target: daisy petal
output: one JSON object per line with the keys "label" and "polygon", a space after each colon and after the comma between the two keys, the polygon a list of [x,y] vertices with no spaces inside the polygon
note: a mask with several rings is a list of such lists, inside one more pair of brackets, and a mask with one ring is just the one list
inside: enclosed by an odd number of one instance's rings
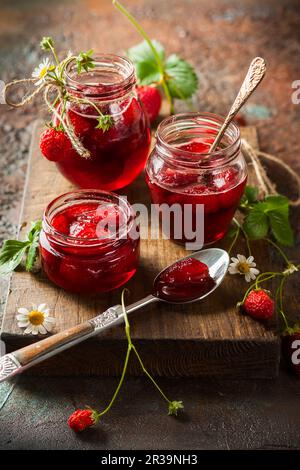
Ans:
{"label": "daisy petal", "polygon": [[46,319],[44,323],[48,323],[48,322],[53,324],[57,321],[56,320],[54,317],[48,316],[50,317],[46,317]]}
{"label": "daisy petal", "polygon": [[233,263],[239,263],[239,262],[238,258],[234,257],[232,257],[231,260]]}
{"label": "daisy petal", "polygon": [[46,328],[42,325],[39,325],[38,328],[38,333],[42,334],[46,334],[47,332]]}
{"label": "daisy petal", "polygon": [[37,310],[43,313],[44,313],[44,311],[46,308],[47,307],[45,303],[39,305]]}
{"label": "daisy petal", "polygon": [[29,321],[21,321],[17,323],[18,327],[23,328],[25,328],[30,324]]}
{"label": "daisy petal", "polygon": [[238,254],[237,253],[237,257],[239,262],[243,262],[243,263],[247,262],[246,257],[244,255]]}
{"label": "daisy petal", "polygon": [[228,272],[231,274],[238,274],[239,272],[235,266],[231,266],[233,267],[229,267]]}
{"label": "daisy petal", "polygon": [[27,308],[18,308],[17,312],[24,315],[28,315],[29,312]]}
{"label": "daisy petal", "polygon": [[253,262],[254,261],[254,257],[252,255],[248,257],[247,262],[249,264]]}
{"label": "daisy petal", "polygon": [[17,316],[16,314],[16,319],[20,321],[24,321],[28,320],[28,315],[18,314]]}
{"label": "daisy petal", "polygon": [[255,274],[256,275],[257,275],[261,272],[259,270],[255,268],[251,268],[250,271],[251,272]]}
{"label": "daisy petal", "polygon": [[32,331],[32,325],[31,324],[25,329],[24,334],[30,334]]}
{"label": "daisy petal", "polygon": [[251,277],[250,272],[249,272],[245,274],[245,278],[246,282],[250,282],[251,281]]}

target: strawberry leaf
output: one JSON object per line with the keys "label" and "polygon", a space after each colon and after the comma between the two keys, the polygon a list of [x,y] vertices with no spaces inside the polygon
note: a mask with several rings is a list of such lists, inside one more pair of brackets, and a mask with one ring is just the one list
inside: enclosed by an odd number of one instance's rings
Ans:
{"label": "strawberry leaf", "polygon": [[250,212],[246,218],[243,227],[243,228],[250,239],[257,239],[264,238],[267,236],[269,229],[268,217],[264,212],[259,206],[258,203]]}
{"label": "strawberry leaf", "polygon": [[[143,85],[149,85],[154,83],[158,83],[162,80],[162,75],[153,52],[146,41],[144,41],[129,49],[127,53],[128,56],[135,66],[137,76],[140,84]],[[164,49],[162,45],[156,40],[152,40],[152,43],[156,50],[161,60],[163,61],[165,56]]]}
{"label": "strawberry leaf", "polygon": [[292,229],[289,222],[289,216],[288,211],[276,210],[268,212],[268,216],[270,221],[271,230],[273,235],[278,242],[284,245],[291,246],[294,244],[294,237]]}
{"label": "strawberry leaf", "polygon": [[189,98],[196,92],[198,85],[198,79],[194,69],[191,65],[181,58],[175,54],[172,54],[167,60],[165,64],[165,70],[167,77],[167,84],[172,97],[184,100]]}

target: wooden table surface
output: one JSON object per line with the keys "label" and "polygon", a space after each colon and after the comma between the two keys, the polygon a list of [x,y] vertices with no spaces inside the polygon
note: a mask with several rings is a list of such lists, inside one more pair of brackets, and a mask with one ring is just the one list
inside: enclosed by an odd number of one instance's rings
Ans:
{"label": "wooden table surface", "polygon": [[[115,379],[21,378],[6,401],[10,384],[2,384],[0,390],[0,448],[136,449],[140,448],[157,449],[300,448],[299,382],[283,369],[278,379],[274,381],[169,380],[161,378],[160,383],[174,398],[184,400],[187,412],[178,420],[167,417],[164,405],[146,380],[139,378],[128,379],[117,403],[98,428],[77,438],[68,429],[64,420],[75,407],[89,405],[101,408],[108,402],[116,383]],[[300,7],[298,1],[256,0],[212,0],[208,2],[201,0],[167,0],[126,0],[126,4],[152,35],[163,43],[169,53],[178,52],[193,63],[199,72],[200,82],[198,97],[199,109],[225,113],[234,95],[250,59],[255,55],[263,55],[268,63],[268,76],[245,109],[244,116],[249,125],[255,124],[259,130],[261,148],[282,158],[299,171],[299,132],[300,105],[293,105],[291,100],[292,82],[300,78],[300,63],[298,59],[300,47]],[[112,7],[110,0],[53,0],[49,2],[38,0],[3,0],[1,4],[0,27],[0,79],[5,81],[29,75],[41,58],[38,43],[43,34],[55,37],[60,50],[75,50],[96,49],[119,53],[139,41],[139,37],[131,27]],[[0,106],[1,179],[0,194],[0,239],[6,238],[15,234],[24,182],[32,120],[43,114],[38,100],[23,110],[10,110],[4,105]],[[1,285],[5,293],[5,281],[1,281]]]}

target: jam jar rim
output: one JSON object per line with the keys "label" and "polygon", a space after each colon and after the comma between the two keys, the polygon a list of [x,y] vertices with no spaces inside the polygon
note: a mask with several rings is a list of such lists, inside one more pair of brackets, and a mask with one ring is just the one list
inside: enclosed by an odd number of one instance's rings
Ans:
{"label": "jam jar rim", "polygon": [[[127,235],[131,230],[136,218],[136,214],[132,206],[127,199],[115,193],[109,191],[94,189],[79,189],[77,190],[69,191],[54,198],[46,207],[44,211],[42,223],[42,228],[46,235],[54,236],[57,241],[62,241],[64,244],[73,246],[75,241],[86,242],[79,245],[76,244],[77,247],[94,247],[101,246],[101,247],[109,245],[113,246],[117,241],[127,240],[121,237],[123,235]],[[121,203],[126,210],[127,219],[118,231],[117,237],[107,238],[102,240],[97,237],[89,238],[84,238],[65,234],[54,228],[51,223],[50,216],[50,211],[53,205],[62,199],[76,195],[96,194],[100,196],[107,196],[115,198],[120,203]],[[84,202],[83,198],[80,202]]]}
{"label": "jam jar rim", "polygon": [[[197,169],[202,169],[219,168],[227,164],[236,157],[241,147],[241,137],[240,130],[236,123],[232,122],[229,125],[226,132],[234,132],[233,141],[220,150],[216,150],[212,153],[201,153],[201,160],[195,160],[191,161],[182,159],[182,157],[189,157],[193,156],[198,157],[199,153],[181,149],[174,145],[170,144],[163,139],[167,136],[162,135],[163,131],[174,125],[175,127],[179,123],[190,122],[194,121],[194,124],[199,125],[195,120],[198,118],[215,121],[219,121],[220,127],[224,121],[224,117],[215,113],[205,112],[190,112],[188,113],[180,113],[166,118],[159,124],[155,135],[156,139],[156,144],[155,149],[164,158],[170,162],[184,168]],[[177,130],[177,135],[179,131],[185,128]]]}
{"label": "jam jar rim", "polygon": [[[95,68],[90,71],[93,72],[102,63],[117,65],[123,68],[123,77],[118,83],[108,83],[102,84],[105,91],[104,90],[98,93],[88,93],[84,91],[84,87],[95,86],[95,84],[90,84],[87,82],[80,82],[71,75],[76,66],[75,61],[71,61],[66,67],[64,74],[66,81],[66,87],[72,94],[72,92],[84,95],[84,97],[91,99],[109,101],[123,96],[129,93],[136,83],[136,76],[134,64],[131,60],[124,56],[116,54],[101,53],[97,53],[93,56],[93,60],[95,63]],[[121,77],[122,75],[121,69],[119,73]],[[84,74],[80,75],[84,77]]]}

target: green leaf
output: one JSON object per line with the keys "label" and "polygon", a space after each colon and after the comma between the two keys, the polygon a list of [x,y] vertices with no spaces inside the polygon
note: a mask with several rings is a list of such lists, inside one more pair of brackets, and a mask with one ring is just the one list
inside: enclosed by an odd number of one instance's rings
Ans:
{"label": "green leaf", "polygon": [[279,195],[274,195],[276,196],[267,196],[264,201],[265,209],[264,207],[265,212],[281,209],[288,210],[289,205],[289,201],[287,197]]}
{"label": "green leaf", "polygon": [[79,75],[82,71],[83,68],[86,72],[88,72],[90,68],[91,69],[95,68],[95,64],[93,58],[92,59],[93,51],[94,50],[90,50],[87,52],[80,52],[76,59],[77,71]]}
{"label": "green leaf", "polygon": [[184,60],[179,57],[175,54],[172,54],[167,60],[165,64],[165,71],[167,75],[167,81],[168,87],[172,97],[180,99],[185,99],[189,98],[196,92],[198,85],[198,79],[194,69],[191,65]]}
{"label": "green leaf", "polygon": [[268,212],[268,216],[270,221],[271,230],[273,235],[278,242],[284,245],[291,246],[294,244],[294,238],[293,231],[290,225],[289,218],[288,209],[287,211],[283,210],[276,210]]}
{"label": "green leaf", "polygon": [[6,240],[3,245],[0,251],[0,275],[6,275],[12,271],[20,264],[27,249],[31,242],[26,241],[22,242],[17,240]]}
{"label": "green leaf", "polygon": [[243,227],[245,231],[249,238],[254,239],[258,239],[266,237],[269,229],[269,225],[268,218],[264,211],[259,208],[259,204],[257,204],[250,212],[246,218]]}
{"label": "green leaf", "polygon": [[[160,82],[162,78],[162,75],[160,71],[155,57],[151,49],[146,41],[144,41],[129,49],[127,53],[128,56],[135,66],[138,79],[141,85],[148,85]],[[164,61],[165,54],[163,46],[156,40],[152,40],[152,43],[156,50],[161,60]]]}
{"label": "green leaf", "polygon": [[[145,40],[135,46],[131,47],[127,52],[129,58],[135,65],[139,63],[156,63],[155,57],[151,49]],[[151,41],[157,52],[162,61],[164,60],[165,56],[164,47],[157,41],[154,39]]]}
{"label": "green leaf", "polygon": [[42,228],[42,220],[38,220],[36,221],[31,223],[31,228],[27,235],[28,240],[31,242],[33,241],[36,234],[37,232],[39,236],[39,234]]}
{"label": "green leaf", "polygon": [[258,188],[254,186],[246,186],[245,191],[245,195],[249,203],[253,203],[257,201],[258,196],[259,192]]}
{"label": "green leaf", "polygon": [[38,241],[38,237],[36,241],[36,242],[31,244],[28,250],[25,267],[26,271],[30,272],[32,269],[34,265],[37,258],[38,252],[38,248],[39,244]]}

